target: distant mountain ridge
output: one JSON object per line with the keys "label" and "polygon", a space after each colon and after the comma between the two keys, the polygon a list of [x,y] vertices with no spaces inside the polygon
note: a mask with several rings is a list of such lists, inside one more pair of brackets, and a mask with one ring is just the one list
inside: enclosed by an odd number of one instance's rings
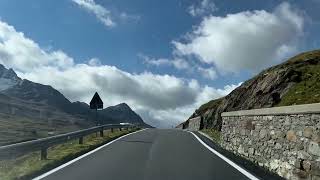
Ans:
{"label": "distant mountain ridge", "polygon": [[[30,108],[39,111],[46,109],[48,114],[56,112],[73,118],[74,122],[77,118],[80,121],[88,121],[84,124],[92,123],[90,124],[95,124],[95,112],[90,109],[88,104],[81,102],[70,102],[62,93],[50,86],[37,83],[27,80],[19,78],[15,72],[11,69],[6,68],[0,64],[0,101],[2,106],[6,106],[6,101],[9,107],[15,105],[17,110],[14,112],[23,111],[31,111]],[[109,107],[103,110],[99,111],[99,119],[101,119],[103,123],[117,123],[124,122],[142,125],[147,125],[138,114],[136,114],[125,102],[118,105]],[[0,111],[3,113],[13,113],[7,107],[8,111]],[[4,100],[9,98],[11,101]],[[29,112],[29,116],[32,117],[32,116]],[[27,114],[26,112],[21,114]]]}
{"label": "distant mountain ridge", "polygon": [[115,106],[111,106],[106,108],[101,111],[102,114],[109,119],[116,119],[120,121],[127,122],[135,124],[137,123],[138,124],[143,123],[143,122],[140,116],[133,111],[126,103],[122,103]]}

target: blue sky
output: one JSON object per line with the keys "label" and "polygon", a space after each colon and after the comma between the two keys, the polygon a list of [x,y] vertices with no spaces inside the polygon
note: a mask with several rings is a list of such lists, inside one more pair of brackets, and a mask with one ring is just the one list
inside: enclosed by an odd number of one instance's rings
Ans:
{"label": "blue sky", "polygon": [[[14,68],[20,76],[40,83],[49,84],[63,92],[70,100],[87,102],[93,91],[100,91],[110,106],[125,101],[148,122],[157,126],[165,127],[174,125],[186,119],[201,104],[212,99],[225,95],[238,85],[266,67],[279,63],[286,58],[303,51],[320,48],[320,38],[318,34],[320,27],[320,0],[297,1],[288,1],[272,0],[264,1],[248,0],[244,1],[200,0],[163,0],[159,1],[141,0],[137,1],[121,0],[61,0],[57,1],[45,0],[20,1],[16,0],[1,0],[0,5],[0,20],[3,24],[0,34],[0,62],[8,67]],[[83,85],[76,86],[73,78],[82,80],[94,88],[87,88]],[[22,52],[16,52],[15,47],[26,50]],[[72,77],[77,73],[82,76]],[[123,85],[124,80],[127,86]]]}

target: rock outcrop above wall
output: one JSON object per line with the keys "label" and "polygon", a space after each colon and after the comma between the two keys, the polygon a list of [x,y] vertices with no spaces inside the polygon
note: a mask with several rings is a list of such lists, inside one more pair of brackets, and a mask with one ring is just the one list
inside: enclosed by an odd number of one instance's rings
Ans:
{"label": "rock outcrop above wall", "polygon": [[226,96],[218,99],[213,100],[201,106],[192,114],[190,118],[202,116],[204,120],[204,128],[214,128],[220,131],[222,124],[221,112],[223,112],[244,110],[262,108],[267,108],[277,106],[284,106],[298,104],[316,103],[320,101],[320,50],[303,53],[298,55],[281,64],[269,68],[263,71],[252,78],[246,81]]}
{"label": "rock outcrop above wall", "polygon": [[244,157],[288,179],[320,179],[320,104],[314,104],[290,106],[241,111],[227,112],[222,114],[223,123],[222,128],[222,141],[221,146],[226,149]]}

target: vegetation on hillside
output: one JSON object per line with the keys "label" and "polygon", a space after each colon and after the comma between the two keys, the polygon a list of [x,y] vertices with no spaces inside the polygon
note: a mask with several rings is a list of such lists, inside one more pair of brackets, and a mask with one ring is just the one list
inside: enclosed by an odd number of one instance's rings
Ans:
{"label": "vegetation on hillside", "polygon": [[53,120],[51,123],[46,120],[36,119],[32,119],[25,117],[18,117],[0,113],[0,146],[24,141],[30,140],[47,137],[52,133],[50,136],[78,130],[81,128],[77,124],[73,124],[67,121]]}
{"label": "vegetation on hillside", "polygon": [[221,132],[214,129],[204,129],[200,131],[202,131],[202,132],[210,136],[215,143],[220,144],[221,140]]}
{"label": "vegetation on hillside", "polygon": [[[276,105],[279,106],[285,106],[299,104],[320,103],[320,63],[318,62],[318,64],[312,64],[304,66],[298,67],[294,70],[301,72],[301,81],[292,86],[286,94],[282,97],[280,103]],[[305,60],[314,59],[317,61],[320,61],[320,51],[313,51],[309,53],[304,53],[293,58],[288,61],[289,63],[293,63],[298,61],[299,60]]]}
{"label": "vegetation on hillside", "polygon": [[[289,59],[289,60],[279,65],[269,68],[263,72],[271,71],[288,66],[295,66],[295,71],[299,73],[296,74],[301,74],[300,81],[293,85],[286,94],[282,97],[280,102],[274,105],[277,106],[284,106],[301,104],[318,103],[320,102],[320,62],[319,64],[320,58],[320,50],[316,50],[308,52],[302,53]],[[218,107],[221,102],[222,102],[223,98],[212,100],[206,103],[199,107],[196,111],[197,114],[203,114],[209,109],[214,109]],[[302,65],[298,63],[303,61],[310,61]]]}
{"label": "vegetation on hillside", "polygon": [[318,59],[319,61],[320,57],[320,50],[312,50],[314,51],[305,52],[297,55],[291,58],[286,62],[284,63],[294,63],[300,61],[305,61],[311,59]]}
{"label": "vegetation on hillside", "polygon": [[267,69],[250,79],[246,81],[239,87],[234,90],[228,95],[219,99],[212,100],[202,105],[192,114],[191,118],[202,115],[205,128],[212,128],[221,131],[222,123],[221,113],[231,111],[244,110],[280,106],[284,106],[315,103],[320,103],[320,50],[314,50],[316,51],[305,52],[291,58],[285,62]]}
{"label": "vegetation on hillside", "polygon": [[200,106],[199,109],[196,110],[197,114],[203,114],[209,109],[213,109],[217,107],[223,99],[224,98],[218,98],[220,99],[215,99],[208,102]]}

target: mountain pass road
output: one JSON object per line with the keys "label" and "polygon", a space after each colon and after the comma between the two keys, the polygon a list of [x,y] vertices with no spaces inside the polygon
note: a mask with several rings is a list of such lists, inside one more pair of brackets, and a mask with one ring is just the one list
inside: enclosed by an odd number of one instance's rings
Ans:
{"label": "mountain pass road", "polygon": [[43,175],[36,178],[46,180],[98,180],[102,179],[119,180],[215,180],[213,179],[230,180],[255,179],[240,171],[215,154],[206,147],[190,132],[179,130],[146,129],[118,139],[113,142],[106,145],[97,150],[66,164],[59,167]]}

